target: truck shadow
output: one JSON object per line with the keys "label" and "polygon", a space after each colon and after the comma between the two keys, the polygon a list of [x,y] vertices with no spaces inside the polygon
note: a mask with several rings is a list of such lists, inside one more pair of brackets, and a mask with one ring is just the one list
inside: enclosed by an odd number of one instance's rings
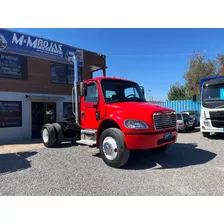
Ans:
{"label": "truck shadow", "polygon": [[180,134],[186,134],[184,135],[189,134],[200,132],[200,129],[198,128],[193,129],[195,130],[188,130],[187,132],[179,131]]}
{"label": "truck shadow", "polygon": [[25,145],[34,144],[41,144],[42,142],[42,140],[40,139],[32,139],[28,140],[24,139],[26,140],[21,140],[15,141],[11,142],[13,141],[7,141],[1,140],[0,142],[0,146],[3,145],[7,146],[8,145],[16,145],[21,144]]}
{"label": "truck shadow", "polygon": [[218,133],[210,135],[208,139],[215,140],[224,140],[224,134],[222,133]]}
{"label": "truck shadow", "polygon": [[186,133],[195,133],[200,132],[200,129],[198,128],[193,129],[195,130],[190,130]]}
{"label": "truck shadow", "polygon": [[0,175],[5,174],[11,173],[23,170],[31,167],[31,163],[26,159],[37,154],[37,152],[20,152],[18,153],[14,153],[0,154]]}
{"label": "truck shadow", "polygon": [[[152,168],[156,169],[166,169],[180,168],[197,165],[204,164],[210,161],[215,158],[217,154],[201,149],[197,148],[197,144],[191,144],[175,143],[169,148],[167,152],[163,153],[159,153],[155,150],[143,151],[132,151],[129,162],[122,169],[135,170],[139,170]],[[157,164],[159,167],[157,168]]]}

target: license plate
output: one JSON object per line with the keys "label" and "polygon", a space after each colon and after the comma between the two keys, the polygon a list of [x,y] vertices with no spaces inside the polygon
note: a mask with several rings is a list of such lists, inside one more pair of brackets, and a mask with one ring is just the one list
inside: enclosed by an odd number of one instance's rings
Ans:
{"label": "license plate", "polygon": [[164,138],[167,140],[172,138],[172,132],[167,132],[166,134],[165,132]]}

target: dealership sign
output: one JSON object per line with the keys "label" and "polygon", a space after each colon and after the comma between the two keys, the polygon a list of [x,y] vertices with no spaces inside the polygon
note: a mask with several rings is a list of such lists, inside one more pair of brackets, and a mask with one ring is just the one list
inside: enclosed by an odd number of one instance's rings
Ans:
{"label": "dealership sign", "polygon": [[69,64],[73,64],[73,56],[75,55],[77,58],[79,67],[83,67],[84,63],[83,56],[83,50],[72,47],[56,42],[41,38],[42,37],[36,37],[15,32],[4,29],[0,29],[0,51],[2,52],[13,53],[27,56],[40,58]]}

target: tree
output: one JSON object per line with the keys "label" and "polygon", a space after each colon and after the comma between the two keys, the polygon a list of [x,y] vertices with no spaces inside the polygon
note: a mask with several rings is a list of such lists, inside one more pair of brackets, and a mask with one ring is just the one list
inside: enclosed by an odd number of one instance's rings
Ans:
{"label": "tree", "polygon": [[224,55],[220,54],[218,54],[217,57],[218,68],[218,72],[217,75],[222,76],[224,75]]}
{"label": "tree", "polygon": [[[184,77],[186,84],[187,97],[190,98],[195,94],[199,99],[200,97],[200,79],[206,77],[217,75],[218,71],[218,65],[217,60],[205,60],[205,54],[198,55],[200,54],[196,53],[194,55],[190,57],[189,63],[188,66],[188,70],[185,72]],[[221,62],[221,58],[220,56],[220,60]]]}
{"label": "tree", "polygon": [[170,88],[168,95],[168,100],[183,100],[187,99],[187,94],[185,85],[180,85],[177,81],[176,83],[171,85]]}

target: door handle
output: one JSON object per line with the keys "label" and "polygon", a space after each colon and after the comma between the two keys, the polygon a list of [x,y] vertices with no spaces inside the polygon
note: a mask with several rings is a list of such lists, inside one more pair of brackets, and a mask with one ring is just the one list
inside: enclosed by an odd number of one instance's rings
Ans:
{"label": "door handle", "polygon": [[83,119],[84,117],[84,111],[81,111],[81,115]]}

